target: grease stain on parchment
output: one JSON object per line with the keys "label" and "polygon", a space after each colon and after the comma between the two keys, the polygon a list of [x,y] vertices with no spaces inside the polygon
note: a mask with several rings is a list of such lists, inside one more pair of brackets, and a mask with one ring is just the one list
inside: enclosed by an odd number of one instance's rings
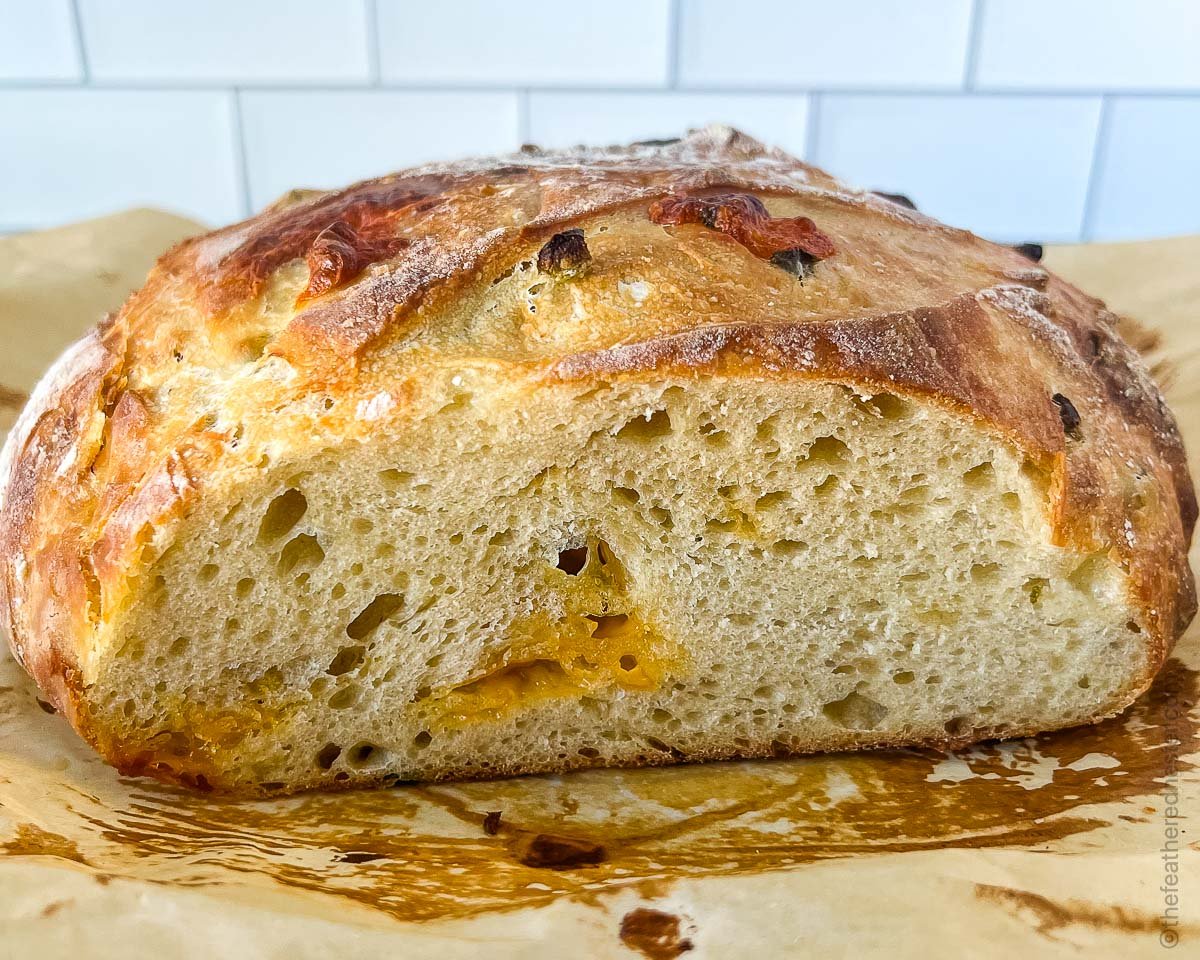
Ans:
{"label": "grease stain on parchment", "polygon": [[[309,892],[314,904],[354,902],[396,920],[431,920],[536,906],[564,897],[593,902],[623,887],[651,897],[679,878],[759,873],[821,860],[946,847],[1036,846],[1132,818],[1161,787],[1166,744],[1182,759],[1196,752],[1198,674],[1172,659],[1152,687],[1125,715],[1096,725],[1017,741],[980,745],[950,756],[930,751],[889,751],[635,770],[609,770],[449,785],[401,786],[387,790],[305,795],[270,801],[236,801],[194,794],[145,780],[121,779],[80,746],[67,773],[31,765],[29,742],[62,742],[61,720],[35,709],[22,711],[25,776],[45,778],[39,785],[17,783],[18,737],[0,739],[0,767],[13,782],[0,785],[0,828],[22,786],[56,797],[55,820],[43,824],[23,823],[0,849],[9,856],[66,856],[105,874],[186,887],[238,887]],[[586,856],[546,859],[529,854],[541,848],[588,851]],[[482,825],[494,811],[502,812],[491,834]],[[0,696],[29,696],[24,689]]]}

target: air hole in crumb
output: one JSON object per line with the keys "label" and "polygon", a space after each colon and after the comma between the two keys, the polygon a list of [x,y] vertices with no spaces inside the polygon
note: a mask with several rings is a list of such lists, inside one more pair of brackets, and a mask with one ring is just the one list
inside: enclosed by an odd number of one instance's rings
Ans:
{"label": "air hole in crumb", "polygon": [[973,581],[978,582],[994,579],[998,573],[1000,568],[998,563],[984,563],[986,564],[974,563],[970,569],[970,576]]}
{"label": "air hole in crumb", "polygon": [[219,565],[211,563],[206,563],[199,568],[198,575],[199,579],[204,582],[209,582],[215,578],[219,571]]}
{"label": "air hole in crumb", "polygon": [[367,764],[372,758],[377,753],[378,749],[376,745],[368,742],[361,742],[350,749],[348,756],[348,760],[351,765],[356,767],[360,767]]}
{"label": "air hole in crumb", "polygon": [[947,734],[953,737],[958,738],[971,735],[972,731],[972,727],[969,721],[966,717],[959,716],[952,718],[945,722],[944,727]]}
{"label": "air hole in crumb", "polygon": [[556,565],[558,569],[571,576],[577,576],[586,567],[588,556],[588,550],[586,546],[575,548],[569,548],[559,552]]}
{"label": "air hole in crumb", "polygon": [[616,498],[628,504],[632,505],[638,503],[640,499],[640,495],[637,490],[625,487],[613,487],[613,493]]}
{"label": "air hole in crumb", "polygon": [[845,462],[849,456],[849,449],[843,441],[833,436],[824,436],[814,440],[801,460],[801,464],[808,463],[840,464]]}
{"label": "air hole in crumb", "polygon": [[780,540],[771,545],[770,549],[771,553],[779,557],[791,557],[799,555],[809,549],[809,545],[805,541],[789,540]]}
{"label": "air hole in crumb", "polygon": [[597,624],[591,636],[596,639],[605,639],[621,635],[626,629],[629,617],[623,614],[602,616],[596,615],[588,615],[587,618]]}
{"label": "air hole in crumb", "polygon": [[381,624],[399,610],[403,604],[404,599],[400,594],[389,594],[377,595],[346,627],[346,633],[352,639],[363,639],[371,633]]}
{"label": "air hole in crumb", "polygon": [[907,685],[913,683],[915,679],[915,674],[911,671],[901,671],[893,674],[892,681],[898,685]]}
{"label": "air hole in crumb", "polygon": [[328,701],[329,706],[333,709],[344,709],[354,705],[357,701],[359,693],[358,687],[354,685],[349,685],[338,690]]}
{"label": "air hole in crumb", "polygon": [[597,759],[600,755],[600,751],[592,747],[580,747],[577,752],[579,756],[589,759]]}
{"label": "air hole in crumb", "polygon": [[282,576],[286,576],[298,569],[309,569],[318,565],[325,559],[325,553],[319,542],[314,536],[307,534],[299,534],[288,542],[281,551],[277,566],[277,572]]}
{"label": "air hole in crumb", "polygon": [[990,461],[986,461],[966,471],[963,476],[964,483],[972,487],[985,487],[995,483],[995,471],[993,465]]}
{"label": "air hole in crumb", "polygon": [[1139,624],[1136,621],[1128,620],[1125,625],[1127,630],[1136,634],[1142,632]]}
{"label": "air hole in crumb", "polygon": [[892,394],[882,393],[871,397],[865,401],[865,405],[875,410],[883,420],[898,420],[907,417],[911,410],[910,403]]}
{"label": "air hole in crumb", "polygon": [[819,484],[813,490],[814,495],[818,498],[824,498],[836,490],[839,485],[839,479],[834,475],[830,474]]}
{"label": "air hole in crumb", "polygon": [[648,416],[638,416],[627,422],[615,435],[616,439],[625,440],[645,441],[662,437],[671,433],[672,425],[670,417],[666,410],[657,410]]}
{"label": "air hole in crumb", "polygon": [[413,473],[393,468],[389,468],[380,471],[378,475],[381,482],[386,489],[394,491],[402,488],[410,484],[416,478]]}
{"label": "air hole in crumb", "polygon": [[597,557],[601,566],[606,567],[612,566],[617,568],[620,574],[620,565],[612,548],[605,540],[598,540],[596,544]]}
{"label": "air hole in crumb", "polygon": [[420,731],[414,738],[413,742],[416,747],[420,749],[423,749],[429,746],[432,740],[432,735],[427,731]]}
{"label": "air hole in crumb", "polygon": [[758,423],[755,434],[756,440],[762,442],[766,442],[771,440],[775,437],[778,418],[779,414],[772,414]]}
{"label": "air hole in crumb", "polygon": [[327,668],[326,673],[335,676],[339,676],[351,672],[364,662],[366,650],[365,646],[357,645],[343,648],[337,653]]}
{"label": "air hole in crumb", "polygon": [[620,657],[619,662],[620,668],[628,672],[637,668],[638,664],[636,656],[629,654],[625,654]]}
{"label": "air hole in crumb", "polygon": [[1030,604],[1036,606],[1040,604],[1043,595],[1046,589],[1049,585],[1049,579],[1037,577],[1033,577],[1025,580],[1022,586],[1027,594]]}
{"label": "air hole in crumb", "polygon": [[1085,689],[1089,689],[1091,684],[1090,679],[1087,675],[1083,675],[1085,676],[1081,676],[1077,682],[1078,687]]}
{"label": "air hole in crumb", "polygon": [[650,516],[664,529],[668,531],[674,529],[674,524],[672,516],[669,510],[659,507],[650,507]]}
{"label": "air hole in crumb", "polygon": [[1095,555],[1082,562],[1068,577],[1068,582],[1079,592],[1098,600],[1102,599],[1109,573],[1112,568],[1112,563],[1104,555]]}
{"label": "air hole in crumb", "polygon": [[846,729],[861,730],[869,730],[877,728],[889,712],[887,707],[857,692],[853,691],[840,700],[824,704],[822,710],[824,715],[836,724]]}
{"label": "air hole in crumb", "polygon": [[777,491],[762,495],[755,501],[755,509],[760,511],[772,509],[787,503],[791,498],[790,492],[784,491]]}
{"label": "air hole in crumb", "polygon": [[317,756],[317,762],[319,767],[325,770],[329,770],[341,754],[341,748],[338,744],[328,743],[319,752]]}
{"label": "air hole in crumb", "polygon": [[300,520],[308,509],[306,497],[297,489],[291,488],[276,496],[268,506],[259,528],[258,539],[259,544],[273,542],[289,532]]}

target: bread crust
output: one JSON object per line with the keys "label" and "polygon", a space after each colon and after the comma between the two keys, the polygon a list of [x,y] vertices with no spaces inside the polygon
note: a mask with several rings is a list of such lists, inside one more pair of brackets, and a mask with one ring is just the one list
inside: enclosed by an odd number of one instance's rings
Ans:
{"label": "bread crust", "polygon": [[[423,372],[444,361],[503,363],[524,389],[563,380],[604,382],[667,370],[692,376],[822,379],[938,404],[1007,439],[1048,482],[1047,510],[1056,543],[1086,552],[1107,552],[1125,571],[1145,624],[1152,668],[1128,692],[1126,703],[1145,688],[1196,611],[1195,586],[1186,556],[1198,508],[1176,423],[1137,355],[1117,334],[1115,317],[1101,304],[1011,249],[945,226],[880,196],[847,187],[823,172],[727,128],[709,128],[676,142],[586,151],[525,151],[512,157],[424,167],[330,193],[297,192],[249,220],[182,243],[161,258],[142,289],[57,362],[31,398],[0,457],[0,618],[17,657],[54,705],[93,744],[106,739],[89,725],[86,688],[114,623],[137,598],[142,574],[170,543],[172,529],[201,495],[216,495],[275,459],[296,456],[324,442],[381,428],[362,409],[386,389],[392,422],[419,400]],[[803,283],[704,223],[655,226],[646,213],[658,199],[751,193],[782,215],[804,214],[832,238],[837,250]],[[592,268],[572,282],[581,310],[540,315],[537,329],[509,330],[471,312],[490,285],[558,233],[581,227],[595,247]],[[594,292],[634,260],[655,285],[656,296],[619,317],[600,308]],[[1106,703],[1097,718],[1121,709]]]}

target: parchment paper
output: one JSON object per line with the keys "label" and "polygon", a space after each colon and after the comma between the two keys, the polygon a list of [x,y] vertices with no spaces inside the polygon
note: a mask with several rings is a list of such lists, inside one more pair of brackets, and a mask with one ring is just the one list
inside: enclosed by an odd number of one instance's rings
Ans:
{"label": "parchment paper", "polygon": [[[573,775],[236,803],[120,777],[91,754],[60,719],[39,706],[35,688],[7,656],[0,657],[0,958],[17,957],[635,957],[845,956],[1142,957],[1200,954],[1200,848],[1192,826],[1200,809],[1199,629],[1191,630],[1151,692],[1122,717],[1099,726],[945,755],[912,751]],[[6,430],[37,374],[61,348],[139,284],[157,251],[199,226],[153,211],[137,211],[45,233],[0,240],[0,430]],[[1148,347],[1195,454],[1200,434],[1200,237],[1150,243],[1054,249],[1049,264],[1161,334],[1159,347]],[[603,846],[605,860],[596,866],[559,870],[526,866],[514,852],[537,833]],[[499,833],[484,832],[483,820],[490,811],[502,811]]]}

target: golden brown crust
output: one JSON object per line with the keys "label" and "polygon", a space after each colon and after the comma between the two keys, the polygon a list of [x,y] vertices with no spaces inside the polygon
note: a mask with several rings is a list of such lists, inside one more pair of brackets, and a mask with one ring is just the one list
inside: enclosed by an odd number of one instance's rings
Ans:
{"label": "golden brown crust", "polygon": [[[141,291],[59,362],[31,399],[0,460],[0,616],[18,657],[52,701],[88,739],[85,682],[114,617],[136,596],[137,581],[203,486],[221,487],[259,467],[362,429],[351,412],[383,388],[408,403],[420,391],[422,370],[438,358],[501,363],[528,382],[641,376],[658,369],[733,376],[819,378],[916,397],[947,407],[1008,438],[1047,479],[1055,539],[1082,551],[1109,552],[1130,574],[1157,668],[1196,609],[1187,555],[1197,506],[1176,426],[1161,396],[1103,306],[1014,251],[940,224],[727,130],[711,129],[665,145],[555,154],[529,151],[510,158],[426,167],[330,193],[293,195],[250,220],[183,243],[164,255]],[[570,281],[582,314],[555,299],[534,321],[472,317],[469,305],[554,235],[574,227],[586,233],[587,271]],[[762,250],[739,229],[719,230],[704,221],[654,224],[649,207],[665,198],[740,194],[760,205],[830,255],[801,280],[768,254],[783,243],[776,231]],[[656,291],[645,303],[622,304],[617,293],[635,275]]]}

